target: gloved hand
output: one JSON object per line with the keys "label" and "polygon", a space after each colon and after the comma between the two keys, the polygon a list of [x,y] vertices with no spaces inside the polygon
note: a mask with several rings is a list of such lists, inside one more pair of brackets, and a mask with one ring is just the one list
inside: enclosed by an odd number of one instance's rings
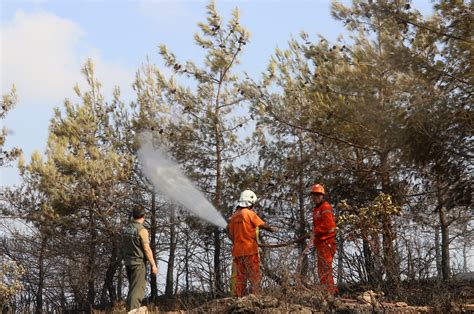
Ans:
{"label": "gloved hand", "polygon": [[279,230],[279,228],[274,226],[272,226],[270,231],[273,233],[274,232],[278,232]]}

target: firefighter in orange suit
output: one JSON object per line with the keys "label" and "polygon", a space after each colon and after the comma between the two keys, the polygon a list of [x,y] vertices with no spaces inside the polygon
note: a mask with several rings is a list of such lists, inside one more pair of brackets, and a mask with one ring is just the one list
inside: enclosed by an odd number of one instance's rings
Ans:
{"label": "firefighter in orange suit", "polygon": [[320,184],[314,184],[311,189],[311,196],[314,204],[313,213],[313,229],[311,233],[311,238],[305,250],[306,254],[311,249],[313,245],[316,247],[317,257],[317,263],[319,279],[321,286],[329,293],[333,295],[338,291],[334,283],[332,262],[336,251],[336,223],[333,208],[328,202],[324,200],[325,194],[324,187]]}
{"label": "firefighter in orange suit", "polygon": [[236,274],[231,279],[236,281],[230,284],[235,286],[232,292],[237,296],[241,297],[245,295],[245,288],[248,280],[251,285],[251,292],[256,295],[259,291],[261,277],[259,265],[258,245],[257,234],[258,229],[263,229],[272,232],[276,231],[277,229],[268,225],[253,211],[253,207],[257,199],[255,193],[249,190],[246,190],[241,193],[238,205],[236,211],[231,218],[227,227],[228,234],[233,244],[232,250],[233,262],[233,268],[235,267]]}

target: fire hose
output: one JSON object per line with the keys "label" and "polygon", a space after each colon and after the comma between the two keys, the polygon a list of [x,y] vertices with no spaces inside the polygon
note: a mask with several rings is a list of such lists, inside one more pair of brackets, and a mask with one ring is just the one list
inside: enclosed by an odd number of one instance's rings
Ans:
{"label": "fire hose", "polygon": [[[267,248],[278,248],[288,246],[302,241],[307,238],[309,238],[311,233],[309,232],[296,239],[291,240],[286,242],[274,244],[260,243],[258,247]],[[302,265],[304,256],[308,253],[302,252],[298,258],[297,261],[296,274],[295,278],[297,283],[299,287],[309,291],[311,291],[306,287],[310,285],[299,275]],[[281,284],[281,279],[272,272],[265,263],[262,263],[263,268],[269,277]],[[263,249],[262,254],[264,258],[265,254]]]}
{"label": "fire hose", "polygon": [[310,237],[310,233],[307,233],[302,236],[296,239],[291,240],[286,242],[275,244],[269,244],[263,243],[259,244],[260,247],[269,248],[276,248],[288,246],[295,243],[299,242],[309,237]]}

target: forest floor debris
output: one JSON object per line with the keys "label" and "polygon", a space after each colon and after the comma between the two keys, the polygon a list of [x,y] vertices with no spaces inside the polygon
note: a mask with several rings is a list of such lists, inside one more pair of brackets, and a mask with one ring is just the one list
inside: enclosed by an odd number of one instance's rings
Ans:
{"label": "forest floor debris", "polygon": [[[383,293],[370,290],[359,292],[353,295],[346,295],[335,297],[327,297],[318,292],[294,288],[265,291],[266,294],[258,295],[249,295],[241,298],[227,297],[212,299],[207,296],[191,295],[181,296],[170,299],[161,299],[159,307],[149,309],[148,313],[169,314],[187,313],[191,314],[198,313],[298,313],[302,314],[311,313],[355,313],[359,314],[372,313],[474,313],[473,289],[464,289],[462,294],[463,298],[456,302],[452,301],[442,305],[410,305],[403,301],[393,302],[385,301]],[[123,305],[113,311],[99,312],[94,313],[125,313]]]}

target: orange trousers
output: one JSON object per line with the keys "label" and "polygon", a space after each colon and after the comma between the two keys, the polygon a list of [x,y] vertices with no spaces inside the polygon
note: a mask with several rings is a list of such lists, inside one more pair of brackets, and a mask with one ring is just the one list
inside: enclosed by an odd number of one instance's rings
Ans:
{"label": "orange trousers", "polygon": [[321,285],[328,293],[333,294],[337,293],[337,289],[334,283],[332,262],[336,251],[336,243],[335,238],[331,238],[326,240],[320,241],[315,241],[315,245],[317,253],[317,263],[319,279]]}
{"label": "orange trousers", "polygon": [[256,294],[259,292],[261,276],[259,265],[259,257],[258,253],[253,255],[234,257],[233,260],[233,267],[235,272],[232,276],[231,280],[234,281],[231,285],[231,289],[234,295],[241,297],[246,295],[246,289],[247,281],[249,281],[251,286],[251,293]]}

